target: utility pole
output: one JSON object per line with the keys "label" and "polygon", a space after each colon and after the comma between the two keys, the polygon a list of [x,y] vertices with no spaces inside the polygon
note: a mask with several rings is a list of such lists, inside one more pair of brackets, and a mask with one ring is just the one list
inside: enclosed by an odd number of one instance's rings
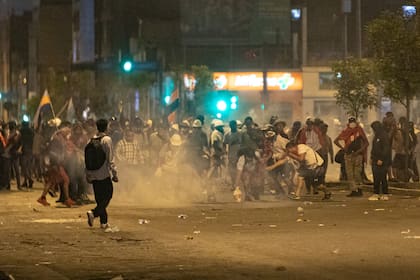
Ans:
{"label": "utility pole", "polygon": [[302,7],[302,23],[301,21],[302,27],[302,66],[306,66],[307,64],[307,52],[308,54],[307,43],[308,39],[307,24],[308,20],[307,19],[307,10],[306,1]]}
{"label": "utility pole", "polygon": [[357,52],[357,56],[358,58],[362,58],[362,28],[361,9],[361,0],[356,0],[356,34]]}
{"label": "utility pole", "polygon": [[351,13],[351,0],[342,0],[342,11],[344,15],[344,54],[344,58],[345,60],[348,56],[348,14]]}

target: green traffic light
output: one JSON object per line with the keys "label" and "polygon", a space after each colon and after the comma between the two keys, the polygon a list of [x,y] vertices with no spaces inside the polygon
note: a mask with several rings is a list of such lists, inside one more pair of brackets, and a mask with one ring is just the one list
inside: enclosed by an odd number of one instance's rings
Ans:
{"label": "green traffic light", "polygon": [[131,61],[127,61],[123,64],[123,68],[125,72],[129,72],[131,71],[133,66]]}
{"label": "green traffic light", "polygon": [[227,103],[223,100],[219,100],[216,104],[216,106],[218,110],[224,112],[222,111],[226,111],[227,107]]}

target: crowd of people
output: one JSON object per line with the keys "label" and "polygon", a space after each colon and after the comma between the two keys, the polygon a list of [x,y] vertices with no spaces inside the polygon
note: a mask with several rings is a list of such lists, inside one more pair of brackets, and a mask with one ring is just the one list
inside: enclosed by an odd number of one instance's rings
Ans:
{"label": "crowd of people", "polygon": [[[267,192],[278,198],[288,198],[298,200],[304,195],[317,195],[322,192],[322,199],[327,200],[331,198],[331,193],[326,186],[325,178],[328,167],[335,162],[340,164],[340,180],[350,183],[350,197],[363,196],[361,185],[368,180],[365,173],[369,157],[373,175],[374,193],[369,200],[388,200],[388,181],[418,181],[419,177],[415,157],[417,141],[413,123],[402,117],[397,122],[392,113],[388,112],[382,122],[376,121],[371,124],[372,140],[368,139],[363,127],[355,118],[351,117],[345,127],[333,141],[328,134],[328,124],[319,118],[307,118],[304,123],[296,120],[288,130],[287,124],[276,116],[271,117],[268,123],[259,125],[249,116],[242,121],[232,120],[228,124],[216,118],[208,123],[202,115],[173,124],[157,123],[136,118],[132,121],[114,118],[109,119],[106,132],[110,139],[111,154],[120,170],[162,178],[169,177],[169,184],[174,176],[192,176],[199,182],[199,186],[209,202],[215,202],[221,184],[228,184],[237,201],[257,201],[263,193]],[[47,199],[48,194],[67,206],[93,203],[87,195],[92,193],[91,180],[86,176],[85,147],[97,132],[97,125],[94,120],[72,123],[53,119],[35,131],[28,122],[17,123],[13,121],[2,123],[0,137],[0,189],[11,189],[11,181],[15,180],[17,188],[22,191],[31,189],[35,180],[43,182],[45,187],[37,202],[49,206]],[[181,166],[188,166],[191,173],[185,174]],[[334,144],[340,151],[334,153]]]}

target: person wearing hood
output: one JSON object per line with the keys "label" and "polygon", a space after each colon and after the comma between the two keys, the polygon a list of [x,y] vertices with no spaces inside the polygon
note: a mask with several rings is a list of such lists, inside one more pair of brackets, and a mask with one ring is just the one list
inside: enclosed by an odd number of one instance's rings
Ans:
{"label": "person wearing hood", "polygon": [[351,183],[350,187],[351,193],[347,196],[352,197],[358,197],[363,196],[362,189],[359,187],[362,182],[362,178],[361,174],[364,160],[366,159],[365,155],[366,149],[369,144],[365,133],[362,127],[357,123],[356,118],[350,117],[348,121],[347,127],[340,133],[334,141],[334,144],[338,146],[339,148],[344,150],[345,156],[344,154],[345,167],[347,176],[347,180]]}
{"label": "person wearing hood", "polygon": [[391,163],[390,160],[389,154],[391,150],[391,146],[389,137],[381,122],[376,121],[371,124],[371,127],[374,133],[374,137],[372,141],[371,156],[371,161],[374,183],[374,194],[368,199],[372,201],[379,200],[389,200],[388,193],[387,170]]}

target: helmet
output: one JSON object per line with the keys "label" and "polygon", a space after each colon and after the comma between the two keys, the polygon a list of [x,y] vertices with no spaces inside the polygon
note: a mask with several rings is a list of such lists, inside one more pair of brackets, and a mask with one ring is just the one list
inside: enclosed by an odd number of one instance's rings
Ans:
{"label": "helmet", "polygon": [[188,120],[183,120],[179,125],[179,127],[190,127],[190,122],[189,124]]}
{"label": "helmet", "polygon": [[198,119],[194,120],[194,121],[192,125],[193,128],[201,128],[202,126],[202,124],[200,120]]}
{"label": "helmet", "polygon": [[213,121],[214,128],[215,127],[217,127],[224,126],[223,122],[221,120],[217,119]]}

